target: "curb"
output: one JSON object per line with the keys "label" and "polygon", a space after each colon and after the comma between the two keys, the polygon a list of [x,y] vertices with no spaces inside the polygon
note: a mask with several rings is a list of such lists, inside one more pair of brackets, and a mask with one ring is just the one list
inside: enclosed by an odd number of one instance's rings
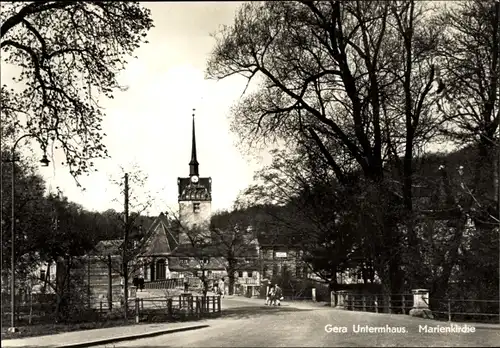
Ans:
{"label": "curb", "polygon": [[80,348],[89,347],[97,345],[103,345],[118,342],[138,339],[151,337],[180,332],[187,331],[195,330],[205,328],[210,326],[208,325],[198,325],[194,326],[191,326],[172,329],[168,329],[151,332],[126,336],[110,338],[102,339],[88,342],[72,344],[59,346],[59,347],[64,348]]}

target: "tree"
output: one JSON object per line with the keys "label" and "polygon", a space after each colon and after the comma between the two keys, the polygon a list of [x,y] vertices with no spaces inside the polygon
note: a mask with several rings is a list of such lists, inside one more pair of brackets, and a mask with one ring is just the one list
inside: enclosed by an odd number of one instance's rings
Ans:
{"label": "tree", "polygon": [[[446,38],[440,46],[439,55],[442,67],[441,78],[445,87],[439,106],[444,121],[441,130],[447,137],[463,146],[473,144],[477,150],[477,162],[472,165],[475,169],[474,180],[470,187],[471,196],[466,210],[475,205],[476,211],[481,213],[475,220],[484,219],[485,208],[494,207],[495,199],[494,183],[500,170],[497,166],[496,154],[500,151],[498,136],[500,117],[500,60],[499,56],[500,24],[500,4],[496,1],[465,1],[450,8],[441,15],[440,20],[446,29]],[[489,218],[490,228],[494,227],[495,221]]]}
{"label": "tree", "polygon": [[[369,204],[359,203],[368,201],[363,196],[362,181],[357,185],[352,184],[348,189],[337,182],[328,175],[328,166],[318,158],[309,153],[310,157],[283,151],[273,151],[273,162],[256,174],[257,183],[248,188],[240,199],[246,200],[247,204],[254,204],[253,211],[247,208],[253,221],[258,220],[256,224],[258,232],[267,231],[273,241],[273,237],[280,238],[292,246],[299,246],[303,253],[302,258],[316,275],[330,283],[336,283],[337,275],[347,269],[362,268],[366,265],[372,265],[376,257],[376,246],[381,244],[378,240],[377,229],[373,222],[374,208]],[[257,212],[265,215],[266,219],[256,218]],[[383,268],[381,264],[375,263],[378,272]],[[278,231],[280,236],[271,236]]]}
{"label": "tree", "polygon": [[[403,281],[402,266],[403,260],[399,247],[405,239],[398,226],[402,217],[401,212],[410,190],[411,180],[406,182],[406,191],[388,182],[384,167],[389,155],[400,156],[401,137],[408,158],[412,159],[414,147],[419,139],[427,135],[428,122],[419,122],[418,118],[430,111],[427,100],[434,81],[433,67],[426,59],[436,34],[413,28],[414,36],[407,34],[413,25],[423,27],[424,21],[413,21],[419,12],[412,12],[413,2],[404,3],[351,1],[309,2],[276,2],[244,4],[236,17],[234,25],[221,30],[207,70],[208,77],[219,79],[236,74],[244,75],[250,81],[260,77],[261,88],[244,98],[234,110],[233,129],[244,139],[255,142],[285,139],[289,144],[307,140],[322,156],[340,184],[349,186],[351,172],[360,171],[373,191],[370,196],[373,207],[379,207],[377,228],[381,229],[382,237],[379,256],[385,268],[380,275],[384,283],[395,293],[400,291]],[[401,122],[401,108],[389,96],[401,86],[401,77],[405,86],[405,122]],[[423,73],[418,74],[401,66],[409,60]],[[405,177],[411,177],[411,169],[406,163]],[[401,42],[405,42],[404,49],[395,53]],[[417,37],[422,46],[416,48]],[[399,56],[406,58],[405,62],[398,60]]]}
{"label": "tree", "polygon": [[[85,295],[84,279],[78,274],[81,267],[80,258],[93,247],[94,238],[94,230],[88,218],[88,213],[80,206],[71,202],[59,192],[56,194],[52,193],[45,197],[41,197],[38,202],[37,211],[34,215],[44,216],[43,225],[31,225],[29,230],[23,233],[18,229],[18,234],[25,237],[24,247],[18,248],[19,259],[25,261],[28,267],[19,267],[24,270],[20,278],[26,280],[32,285],[41,284],[42,290],[49,286],[54,292],[56,296],[55,307],[55,321],[70,319],[75,314],[75,310],[83,309],[85,303],[81,301]],[[32,272],[43,262],[47,263],[46,278],[41,278],[40,274]],[[49,276],[50,264],[56,264],[56,270],[55,279]],[[29,293],[33,289],[29,288]]]}
{"label": "tree", "polygon": [[[453,250],[448,254],[454,256],[455,267],[459,267],[463,272],[456,273],[450,265],[445,268],[447,275],[436,286],[442,296],[449,287],[442,285],[453,277],[462,279],[465,274],[479,274],[483,270],[471,271],[471,263],[462,261],[466,254],[473,259],[476,252],[491,250],[488,246],[498,244],[498,238],[492,238],[493,231],[498,224],[498,197],[495,182],[500,173],[496,156],[500,150],[498,135],[500,116],[500,73],[499,51],[500,19],[500,4],[496,2],[467,1],[458,3],[442,12],[438,19],[444,29],[445,35],[439,46],[438,57],[441,68],[442,97],[438,104],[442,120],[440,130],[444,136],[473,154],[469,160],[449,170],[457,177],[453,194],[464,197],[459,204],[455,203],[455,209],[462,213],[455,220],[461,223]],[[491,289],[491,282],[483,282],[476,291],[485,293]],[[489,265],[490,272],[499,267],[492,267],[492,262],[484,262],[483,265]],[[472,281],[462,287],[470,287]],[[471,244],[475,246],[475,251],[470,249]],[[485,261],[490,256],[484,253]],[[468,221],[473,221],[470,227]]]}
{"label": "tree", "polygon": [[[140,264],[134,261],[137,256],[148,239],[142,226],[138,224],[142,213],[148,209],[153,204],[152,193],[142,190],[149,177],[138,167],[134,165],[129,173],[122,168],[123,180],[121,178],[111,178],[113,184],[121,189],[120,193],[124,198],[124,213],[115,215],[115,222],[122,233],[123,242],[119,244],[119,249],[121,256],[119,268],[115,270],[123,277],[124,293],[123,301],[124,309],[124,317],[127,321],[128,313],[128,288],[130,276],[136,273],[141,266]],[[107,263],[107,254],[102,261]]]}
{"label": "tree", "polygon": [[172,211],[168,214],[170,221],[170,226],[174,234],[179,236],[179,240],[184,240],[175,248],[175,256],[189,258],[189,263],[183,266],[187,272],[191,273],[201,281],[203,296],[207,295],[209,288],[209,281],[208,270],[210,266],[216,265],[219,267],[223,266],[220,260],[219,255],[213,245],[208,226],[199,226],[195,224],[192,225],[187,222],[182,220],[176,213]]}
{"label": "tree", "polygon": [[[44,235],[50,228],[50,219],[44,214],[46,202],[44,197],[45,183],[31,161],[17,153],[13,155],[16,160],[14,164],[16,177],[14,181],[16,232],[15,246],[16,256],[15,264],[17,265],[16,272],[20,280],[39,264],[40,259],[37,253],[38,249],[35,242],[38,235]],[[12,163],[2,163],[1,174],[2,246],[2,269],[2,273],[6,272],[11,269],[11,223],[11,216],[12,202],[11,198],[12,184]],[[2,160],[11,160],[12,152],[3,147],[1,155]]]}
{"label": "tree", "polygon": [[153,26],[150,11],[135,2],[34,1],[2,3],[1,20],[1,46],[3,62],[17,67],[20,71],[19,76],[13,79],[16,85],[1,84],[2,121],[11,123],[12,129],[20,127],[28,133],[36,134],[42,142],[41,147],[47,149],[49,142],[56,142],[63,149],[71,175],[75,176],[92,169],[92,158],[107,156],[107,152],[103,143],[102,121],[104,114],[97,99],[101,94],[113,99],[113,91],[120,88],[116,78],[118,72],[124,68],[126,58],[143,42],[148,30]]}
{"label": "tree", "polygon": [[251,209],[238,209],[231,211],[222,211],[212,215],[210,227],[212,244],[218,255],[225,259],[227,266],[227,271],[229,283],[229,295],[233,295],[235,280],[235,272],[239,271],[241,266],[246,264],[245,259],[253,259],[253,263],[257,261],[256,257],[257,255],[255,230],[256,226],[254,216]]}

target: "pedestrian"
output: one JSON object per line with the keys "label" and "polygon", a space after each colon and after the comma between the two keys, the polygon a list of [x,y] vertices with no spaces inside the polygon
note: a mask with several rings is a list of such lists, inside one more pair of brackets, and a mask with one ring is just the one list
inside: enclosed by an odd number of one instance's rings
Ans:
{"label": "pedestrian", "polygon": [[215,280],[213,280],[212,285],[212,290],[214,294],[214,295],[218,295],[219,293],[218,286],[218,282]]}
{"label": "pedestrian", "polygon": [[220,280],[218,288],[219,288],[219,293],[222,298],[224,298],[225,292],[225,287],[224,278],[220,278],[222,279]]}
{"label": "pedestrian", "polygon": [[275,292],[274,285],[270,284],[269,287],[270,285],[269,291],[266,298],[266,305],[270,305],[272,304],[274,300]]}
{"label": "pedestrian", "polygon": [[276,305],[280,306],[280,301],[283,300],[282,294],[282,290],[281,287],[278,286],[278,284],[276,284],[275,289],[275,298],[274,305]]}

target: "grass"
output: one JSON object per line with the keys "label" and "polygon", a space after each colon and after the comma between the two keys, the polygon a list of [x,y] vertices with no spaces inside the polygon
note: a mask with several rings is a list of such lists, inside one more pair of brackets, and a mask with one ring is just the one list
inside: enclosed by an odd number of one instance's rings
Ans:
{"label": "grass", "polygon": [[8,326],[2,327],[1,338],[2,340],[7,339],[13,339],[56,334],[74,331],[87,330],[112,327],[132,325],[135,323],[133,319],[131,319],[126,322],[122,319],[120,320],[111,320],[99,322],[92,322],[68,324],[47,324],[27,325],[18,327],[19,331],[15,333],[8,332]]}
{"label": "grass", "polygon": [[[67,332],[87,330],[134,325],[135,325],[135,319],[132,313],[129,320],[125,321],[122,316],[124,314],[119,311],[105,313],[106,317],[101,320],[89,321],[78,323],[62,323],[58,324],[52,323],[36,323],[29,325],[24,321],[20,321],[18,327],[19,332],[13,333],[8,332],[8,325],[2,325],[1,340],[23,338],[40,336],[58,334]],[[181,313],[177,313],[173,316],[165,316],[165,308],[159,308],[155,309],[147,309],[142,312],[140,324],[147,324],[164,322],[194,321],[218,316],[212,313],[203,316],[199,318],[188,315],[184,315]],[[3,320],[3,323],[8,323],[8,320]]]}

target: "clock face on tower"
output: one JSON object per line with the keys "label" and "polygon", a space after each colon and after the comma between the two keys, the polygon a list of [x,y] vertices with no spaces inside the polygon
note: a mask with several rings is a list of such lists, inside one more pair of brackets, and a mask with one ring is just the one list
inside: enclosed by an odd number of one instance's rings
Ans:
{"label": "clock face on tower", "polygon": [[199,178],[197,178],[199,177],[195,175],[191,177],[192,184],[193,183],[198,183]]}

